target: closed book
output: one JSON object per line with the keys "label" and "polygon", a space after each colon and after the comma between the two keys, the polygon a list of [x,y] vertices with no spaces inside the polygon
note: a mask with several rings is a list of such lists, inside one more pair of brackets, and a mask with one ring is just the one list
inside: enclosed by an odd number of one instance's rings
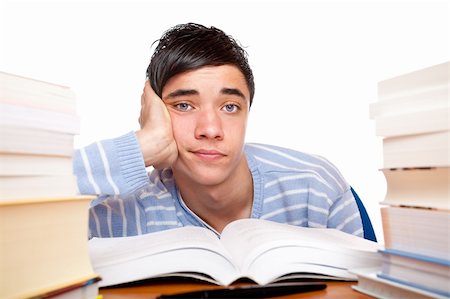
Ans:
{"label": "closed book", "polygon": [[450,225],[450,211],[402,207],[387,206],[381,208],[381,213],[385,244],[386,248],[402,251],[405,251],[417,254],[446,260],[450,260],[450,235],[449,231]]}
{"label": "closed book", "polygon": [[446,62],[411,72],[378,82],[378,101],[369,106],[370,118],[375,119],[376,133],[377,136],[389,137],[418,134],[429,133],[449,130],[450,126],[449,77],[449,62]]}
{"label": "closed book", "polygon": [[377,275],[379,268],[362,268],[358,269],[352,269],[352,273],[358,277],[358,284],[352,286],[353,289],[357,291],[371,296],[376,298],[389,299],[428,299],[432,298],[439,299],[447,299],[448,297],[410,286],[390,280],[379,278]]}
{"label": "closed book", "polygon": [[375,128],[377,136],[388,137],[408,135],[428,133],[450,130],[450,106],[436,108],[407,113],[391,115],[380,117],[375,119]]}
{"label": "closed book", "polygon": [[383,259],[382,266],[378,275],[380,277],[393,280],[402,283],[429,291],[435,293],[446,296],[450,296],[450,260],[437,258],[413,253],[406,251],[401,251],[387,248],[389,249],[380,251]]}
{"label": "closed book", "polygon": [[0,72],[0,103],[17,105],[39,109],[43,109],[58,112],[69,114],[76,114],[76,108],[75,93],[68,87],[52,83],[34,79],[3,72]]}
{"label": "closed book", "polygon": [[0,176],[0,202],[4,201],[26,199],[37,198],[35,199],[46,198],[53,198],[74,196],[78,194],[78,188],[75,176],[70,174],[66,175],[46,175],[24,176]]}
{"label": "closed book", "polygon": [[55,299],[98,299],[99,289],[98,282],[102,279],[96,275],[80,280],[76,280],[71,284],[66,285],[60,288],[50,290],[46,293],[39,294],[39,299],[44,299],[48,298]]}
{"label": "closed book", "polygon": [[412,168],[435,167],[450,167],[450,131],[446,129],[446,131],[391,137],[383,139],[383,168]]}
{"label": "closed book", "polygon": [[390,78],[383,80],[378,83],[378,97],[380,101],[389,101],[393,98],[397,98],[402,95],[409,94],[413,94],[432,89],[438,86],[448,86],[449,82],[449,70],[450,62],[444,62],[439,64],[416,70]]}
{"label": "closed book", "polygon": [[26,176],[49,175],[69,175],[73,173],[72,158],[67,156],[36,155],[30,154],[10,154],[0,153],[0,177],[5,176]]}
{"label": "closed book", "polygon": [[88,253],[88,218],[90,201],[94,197],[80,196],[74,197],[43,199],[30,198],[25,200],[0,201],[0,274],[0,298],[25,298],[40,297],[46,294],[67,288],[75,284],[92,279],[98,276],[93,270]]}
{"label": "closed book", "polygon": [[73,134],[79,134],[80,130],[80,118],[76,115],[58,112],[49,110],[11,104],[6,104],[0,103],[0,126],[7,126],[22,127],[36,129],[59,132]]}
{"label": "closed book", "polygon": [[450,210],[450,167],[436,167],[432,168],[391,169],[381,169],[386,179],[387,191],[383,202],[384,204],[402,206],[411,206],[446,210]]}
{"label": "closed book", "polygon": [[65,156],[70,157],[73,155],[74,147],[74,135],[72,134],[38,129],[21,127],[5,126],[0,125],[0,153],[21,154],[48,155]]}
{"label": "closed book", "polygon": [[379,98],[377,102],[371,103],[369,107],[369,117],[372,119],[377,119],[382,117],[417,112],[425,110],[436,109],[449,106],[448,100],[449,96],[449,85],[447,84],[432,86],[430,88],[418,90],[405,90],[405,92],[386,98]]}

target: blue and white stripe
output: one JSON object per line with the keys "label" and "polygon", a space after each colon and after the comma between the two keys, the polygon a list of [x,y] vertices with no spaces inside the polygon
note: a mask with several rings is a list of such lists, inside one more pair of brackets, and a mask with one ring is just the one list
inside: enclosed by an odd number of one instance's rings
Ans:
{"label": "blue and white stripe", "polygon": [[[148,175],[135,134],[131,132],[118,138],[95,143],[77,151],[74,156],[74,168],[80,192],[84,194],[96,194],[100,196],[92,203],[90,211],[90,236],[107,237],[126,236],[146,233],[190,225],[209,227],[184,204],[178,192],[170,169],[152,170]],[[308,227],[326,227],[335,228],[359,236],[363,235],[361,219],[356,203],[349,186],[335,166],[324,158],[284,148],[259,144],[246,144],[245,151],[249,167],[253,177],[255,191],[251,217]]]}

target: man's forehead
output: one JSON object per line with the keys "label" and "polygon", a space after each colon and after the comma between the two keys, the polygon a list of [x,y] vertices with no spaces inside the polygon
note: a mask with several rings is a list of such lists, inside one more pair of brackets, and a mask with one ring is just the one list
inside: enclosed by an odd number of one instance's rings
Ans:
{"label": "man's forehead", "polygon": [[192,70],[187,71],[174,75],[168,80],[163,89],[163,97],[171,96],[169,97],[179,96],[198,95],[207,90],[208,92],[212,90],[216,93],[227,95],[235,95],[249,100],[249,87],[244,75],[240,69],[233,65],[223,65],[219,66],[206,66]]}

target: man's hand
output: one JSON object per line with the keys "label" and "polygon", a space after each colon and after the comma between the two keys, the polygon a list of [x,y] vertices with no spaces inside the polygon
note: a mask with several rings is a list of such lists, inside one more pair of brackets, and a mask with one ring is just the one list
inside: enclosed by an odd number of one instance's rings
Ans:
{"label": "man's hand", "polygon": [[136,132],[137,139],[140,144],[146,166],[152,166],[158,169],[171,166],[177,158],[178,154],[177,146],[173,136],[171,121],[170,116],[163,102],[151,87],[147,79],[141,98],[141,110],[139,120],[141,129]]}

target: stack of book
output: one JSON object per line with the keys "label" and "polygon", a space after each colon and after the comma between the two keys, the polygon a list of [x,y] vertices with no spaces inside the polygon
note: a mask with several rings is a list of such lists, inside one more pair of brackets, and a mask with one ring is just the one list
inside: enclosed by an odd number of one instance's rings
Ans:
{"label": "stack of book", "polygon": [[376,134],[383,139],[383,165],[381,170],[386,178],[387,192],[381,208],[382,222],[386,249],[380,251],[383,261],[381,269],[358,272],[360,280],[355,288],[378,297],[393,298],[450,298],[450,134],[449,63],[447,62],[380,82],[378,86],[379,101],[370,105],[370,113],[376,124]]}
{"label": "stack of book", "polygon": [[91,197],[78,195],[76,180],[72,172],[72,160],[74,136],[79,133],[80,121],[76,113],[75,96],[70,88],[11,74],[0,72],[0,254],[0,298],[59,297],[95,298],[98,293],[98,276],[93,272],[88,251],[88,210]]}

